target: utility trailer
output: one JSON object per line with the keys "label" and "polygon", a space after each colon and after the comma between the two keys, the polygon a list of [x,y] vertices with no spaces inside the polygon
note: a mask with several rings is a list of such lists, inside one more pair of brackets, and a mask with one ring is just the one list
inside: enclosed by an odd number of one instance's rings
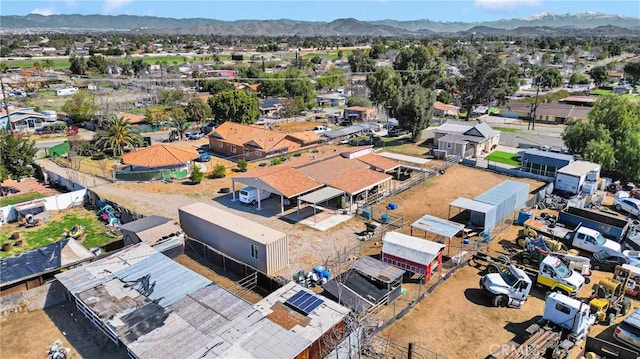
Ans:
{"label": "utility trailer", "polygon": [[589,353],[595,354],[597,358],[620,359],[636,359],[640,357],[640,352],[627,348],[615,343],[598,338],[589,336],[586,340],[584,352],[585,357]]}
{"label": "utility trailer", "polygon": [[620,216],[614,213],[606,212],[598,210],[574,207],[570,206],[564,210],[560,211],[557,222],[564,224],[567,227],[576,227],[580,224],[585,227],[590,228],[599,232],[606,238],[619,242],[623,241],[626,237],[631,227],[630,221],[625,217]]}

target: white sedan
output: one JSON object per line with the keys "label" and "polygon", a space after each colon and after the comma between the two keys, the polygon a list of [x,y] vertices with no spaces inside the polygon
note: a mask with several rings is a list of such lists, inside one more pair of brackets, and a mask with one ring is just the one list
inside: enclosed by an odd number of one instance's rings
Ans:
{"label": "white sedan", "polygon": [[628,197],[626,198],[616,198],[614,201],[614,206],[617,211],[623,211],[640,218],[640,200],[633,198]]}

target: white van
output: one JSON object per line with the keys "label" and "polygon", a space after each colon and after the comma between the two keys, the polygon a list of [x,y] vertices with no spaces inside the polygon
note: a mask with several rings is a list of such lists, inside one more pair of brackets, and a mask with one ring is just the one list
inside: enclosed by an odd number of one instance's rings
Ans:
{"label": "white van", "polygon": [[249,204],[253,204],[257,203],[258,199],[258,191],[260,191],[260,199],[261,201],[265,199],[270,198],[272,194],[267,191],[261,190],[251,187],[246,187],[241,189],[239,193],[239,200],[244,203]]}

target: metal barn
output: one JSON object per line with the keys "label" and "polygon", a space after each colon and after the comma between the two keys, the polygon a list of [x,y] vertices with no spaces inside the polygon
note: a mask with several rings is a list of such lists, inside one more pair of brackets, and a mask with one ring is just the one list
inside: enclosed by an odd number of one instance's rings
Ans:
{"label": "metal barn", "polygon": [[475,198],[476,201],[485,203],[496,206],[496,212],[495,225],[501,222],[515,211],[526,206],[527,201],[529,196],[530,188],[529,184],[510,180],[507,180],[495,186],[491,189],[480,195]]}

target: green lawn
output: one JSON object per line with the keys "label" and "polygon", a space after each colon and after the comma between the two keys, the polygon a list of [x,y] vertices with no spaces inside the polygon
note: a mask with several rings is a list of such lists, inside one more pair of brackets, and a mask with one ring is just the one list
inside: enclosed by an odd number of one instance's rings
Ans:
{"label": "green lawn", "polygon": [[492,127],[493,129],[497,131],[504,132],[517,133],[522,132],[521,130],[516,128],[502,127]]}
{"label": "green lawn", "polygon": [[593,95],[604,95],[612,93],[612,91],[610,90],[600,89],[596,89],[589,92]]}
{"label": "green lawn", "polygon": [[5,225],[0,228],[0,243],[13,243],[13,240],[7,240],[13,232],[19,232],[24,243],[21,247],[13,246],[8,252],[0,251],[0,257],[7,257],[22,252],[51,244],[62,239],[62,234],[69,231],[74,225],[78,224],[85,227],[85,235],[82,244],[85,248],[100,247],[119,239],[110,233],[107,229],[106,225],[98,220],[97,216],[93,212],[83,209],[78,208],[69,210],[62,214],[54,214],[48,221],[48,223],[41,223],[39,226],[26,229],[23,227],[18,227],[14,224]]}
{"label": "green lawn", "polygon": [[518,156],[512,153],[500,151],[495,151],[484,158],[489,161],[501,163],[513,166],[520,166],[520,162],[517,160]]}
{"label": "green lawn", "polygon": [[18,204],[23,202],[27,202],[35,199],[44,198],[45,196],[38,192],[27,192],[29,193],[18,194],[7,197],[0,199],[0,207]]}

